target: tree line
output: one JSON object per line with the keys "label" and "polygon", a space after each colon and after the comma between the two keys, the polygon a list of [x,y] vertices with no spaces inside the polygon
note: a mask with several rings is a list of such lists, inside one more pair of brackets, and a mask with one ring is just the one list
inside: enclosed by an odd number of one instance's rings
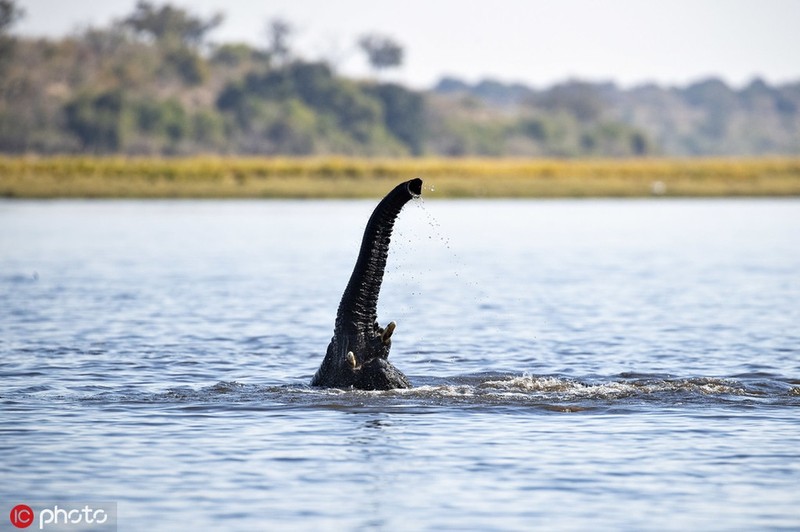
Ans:
{"label": "tree line", "polygon": [[711,77],[680,87],[662,87],[651,83],[624,90],[612,83],[591,83],[575,80],[538,90],[519,84],[506,84],[490,80],[470,84],[454,78],[442,79],[433,92],[448,101],[460,101],[462,106],[482,109],[499,117],[510,113],[519,118],[511,124],[525,133],[514,132],[514,127],[507,129],[507,139],[519,135],[538,140],[537,146],[525,148],[529,152],[544,148],[549,155],[619,154],[620,140],[635,153],[675,156],[723,156],[800,155],[800,81],[771,86],[761,79],[755,79],[740,89],[733,88],[720,79]]}
{"label": "tree line", "polygon": [[[224,18],[219,14],[204,18],[169,4],[157,5],[140,0],[130,15],[104,28],[91,28],[62,40],[14,38],[9,29],[22,13],[11,0],[0,0],[0,15],[5,22],[0,31],[3,41],[0,83],[0,153],[37,153],[146,154],[177,155],[202,153],[303,155],[329,153],[356,155],[405,155],[422,153],[424,129],[423,95],[396,84],[353,80],[338,75],[328,63],[296,57],[291,47],[291,25],[278,19],[269,22],[265,47],[257,47],[241,43],[209,44],[208,35]],[[388,37],[366,35],[358,42],[376,71],[398,65],[402,60],[402,48]]]}
{"label": "tree line", "polygon": [[130,14],[102,28],[89,28],[63,39],[24,38],[13,35],[13,26],[25,13],[14,0],[0,0],[0,153],[167,155],[215,154],[282,155],[340,154],[344,155],[547,156],[552,157],[800,153],[799,84],[774,88],[758,81],[739,92],[714,79],[681,89],[648,86],[624,91],[612,85],[570,82],[542,90],[490,81],[471,84],[447,77],[429,92],[380,81],[380,72],[403,64],[403,47],[387,35],[363,34],[356,43],[376,73],[373,79],[359,80],[341,76],[329,62],[301,57],[292,46],[294,30],[289,22],[278,18],[267,22],[264,45],[210,42],[209,36],[225,17],[220,13],[204,18],[178,6],[139,1]]}

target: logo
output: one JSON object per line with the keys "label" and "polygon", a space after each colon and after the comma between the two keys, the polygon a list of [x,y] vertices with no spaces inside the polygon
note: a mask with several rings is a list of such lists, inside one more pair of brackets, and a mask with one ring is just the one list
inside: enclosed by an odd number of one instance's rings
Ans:
{"label": "logo", "polygon": [[17,504],[11,510],[9,516],[10,521],[13,526],[20,529],[28,528],[35,523],[38,530],[52,529],[61,530],[90,530],[105,531],[116,530],[116,522],[117,506],[115,502],[110,503],[94,503],[86,504],[82,503],[34,504]]}
{"label": "logo", "polygon": [[34,513],[31,507],[24,504],[19,504],[13,508],[10,513],[10,522],[17,528],[26,528],[32,524],[35,518]]}

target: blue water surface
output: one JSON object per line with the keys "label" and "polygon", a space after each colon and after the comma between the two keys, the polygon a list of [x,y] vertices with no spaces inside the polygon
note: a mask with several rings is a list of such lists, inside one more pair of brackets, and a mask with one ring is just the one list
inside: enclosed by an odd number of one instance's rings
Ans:
{"label": "blue water surface", "polygon": [[0,201],[0,503],[0,529],[11,529],[7,512],[24,501],[117,501],[119,530],[581,530],[800,529],[800,200],[691,200],[413,201],[398,219],[379,307],[380,322],[398,321],[391,358],[411,379],[415,389],[385,392],[313,389],[307,385],[330,341],[336,309],[353,264],[372,201]]}

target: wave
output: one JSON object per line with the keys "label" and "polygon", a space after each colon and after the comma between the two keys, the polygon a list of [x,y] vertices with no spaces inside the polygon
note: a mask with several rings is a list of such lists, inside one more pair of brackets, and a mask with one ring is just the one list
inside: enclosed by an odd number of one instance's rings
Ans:
{"label": "wave", "polygon": [[86,389],[73,395],[60,394],[49,388],[39,389],[26,388],[0,396],[3,402],[48,401],[74,401],[97,404],[146,403],[172,408],[229,408],[233,409],[332,408],[418,409],[428,407],[466,406],[471,407],[536,407],[559,411],[575,411],[605,409],[627,409],[642,405],[663,409],[701,404],[752,406],[764,405],[800,406],[800,380],[761,375],[729,377],[697,377],[677,378],[668,376],[627,374],[610,377],[589,377],[581,379],[556,375],[481,373],[444,378],[412,377],[415,388],[402,390],[372,391],[314,388],[304,384],[265,385],[224,381],[205,387],[181,386],[155,392],[132,388],[116,389],[112,387]]}
{"label": "wave", "polygon": [[658,405],[662,408],[693,404],[746,405],[771,404],[800,407],[800,381],[788,379],[695,377],[677,378],[658,376],[620,376],[613,378],[594,378],[577,379],[551,375],[547,376],[499,374],[475,374],[442,379],[422,378],[414,380],[416,387],[403,390],[373,391],[313,388],[305,384],[265,385],[223,382],[197,389],[187,386],[175,388],[156,394],[120,395],[111,390],[86,398],[92,401],[126,400],[167,403],[231,405],[235,407],[290,407],[312,408],[341,407],[410,408],[430,406],[538,406],[553,410],[573,411],[615,407],[629,407],[639,404]]}

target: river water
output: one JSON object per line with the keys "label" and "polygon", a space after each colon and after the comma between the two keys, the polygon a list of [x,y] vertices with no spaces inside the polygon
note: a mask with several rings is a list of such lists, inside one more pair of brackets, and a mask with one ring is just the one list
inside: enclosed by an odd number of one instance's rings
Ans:
{"label": "river water", "polygon": [[322,359],[333,329],[334,316],[374,201],[0,201],[0,502],[0,529],[9,529],[9,508],[28,501],[116,502],[119,530],[581,530],[800,529],[800,200],[655,200],[413,201],[399,217],[379,305],[380,322],[397,321],[391,358],[416,386],[412,390],[377,392],[312,389],[306,385]]}

